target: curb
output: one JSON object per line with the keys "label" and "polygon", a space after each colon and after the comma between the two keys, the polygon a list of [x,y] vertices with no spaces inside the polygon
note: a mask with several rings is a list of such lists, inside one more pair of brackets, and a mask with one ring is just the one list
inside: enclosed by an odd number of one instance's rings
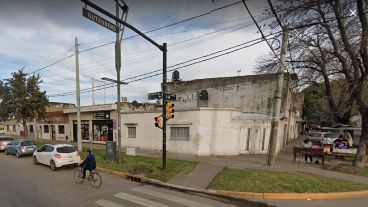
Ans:
{"label": "curb", "polygon": [[177,189],[183,191],[189,191],[197,193],[202,193],[214,196],[228,197],[238,199],[244,199],[257,198],[264,199],[287,200],[317,200],[340,199],[363,198],[368,198],[368,190],[360,191],[339,192],[323,193],[265,193],[243,192],[234,191],[212,190],[205,190],[188,187],[167,183],[158,180],[152,179],[142,176],[132,174],[125,172],[121,172],[103,168],[97,167],[96,170],[98,171],[107,173],[130,179],[134,181],[142,182],[165,187]]}

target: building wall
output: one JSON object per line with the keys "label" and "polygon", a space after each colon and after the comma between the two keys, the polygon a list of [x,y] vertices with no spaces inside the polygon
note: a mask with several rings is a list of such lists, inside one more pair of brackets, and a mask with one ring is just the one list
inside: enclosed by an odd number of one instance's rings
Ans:
{"label": "building wall", "polygon": [[[240,117],[241,112],[237,110],[231,109],[199,108],[187,110],[179,110],[175,112],[175,116],[181,119],[175,118],[168,121],[167,126],[167,149],[170,152],[185,153],[204,156],[209,155],[228,155],[251,154],[264,154],[267,152],[271,123],[269,120],[241,120]],[[133,147],[154,150],[162,150],[162,130],[154,126],[154,117],[160,115],[159,113],[139,112],[122,112],[122,143],[123,147]],[[171,127],[189,127],[189,141],[171,139]],[[136,138],[128,138],[128,127],[136,127]],[[249,150],[243,150],[246,146],[248,137],[250,139],[249,144]],[[250,129],[250,136],[247,135],[247,129]]]}
{"label": "building wall", "polygon": [[[273,99],[277,82],[277,74],[269,74],[267,75],[258,75],[234,77],[204,79],[189,81],[177,81],[168,83],[168,92],[176,95],[175,108],[180,109],[185,109],[198,107],[223,108],[234,108],[246,113],[250,113],[271,114],[272,112]],[[287,107],[288,86],[290,83],[290,75],[285,75],[284,82],[282,104],[282,110]],[[206,90],[208,93],[208,101],[199,100],[199,94],[202,90]]]}

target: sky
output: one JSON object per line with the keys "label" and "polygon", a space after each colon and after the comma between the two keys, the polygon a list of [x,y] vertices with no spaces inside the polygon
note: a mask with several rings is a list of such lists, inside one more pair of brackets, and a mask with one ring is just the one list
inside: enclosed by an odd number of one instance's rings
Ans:
{"label": "sky", "polygon": [[[116,101],[116,88],[109,83],[101,81],[101,77],[116,79],[114,50],[115,33],[82,16],[84,3],[78,0],[65,0],[61,1],[49,0],[14,0],[10,1],[0,0],[0,79],[10,78],[12,73],[24,67],[25,73],[39,75],[43,81],[40,85],[41,89],[46,91],[50,101],[59,102],[76,103],[76,73],[75,38],[78,38],[80,80],[81,96],[81,105],[91,105],[93,101],[91,89],[93,81],[95,87],[94,96],[95,104],[112,103]],[[129,8],[127,22],[143,32],[169,25],[192,17],[207,13],[201,17],[145,34],[159,44],[167,43],[168,47],[167,61],[168,70],[179,69],[180,77],[183,81],[198,79],[244,75],[254,74],[255,66],[257,57],[270,51],[265,41],[246,48],[233,47],[261,37],[242,3],[237,4],[221,9],[216,9],[237,2],[237,0],[125,0]],[[127,97],[129,101],[147,102],[147,93],[159,91],[162,80],[162,52],[149,42],[141,37],[131,37],[136,34],[126,27],[123,34],[121,79],[128,84],[121,87],[121,96]],[[248,7],[260,25],[265,25],[262,13],[267,5],[266,1],[246,0]],[[96,4],[115,14],[115,0],[91,0]],[[112,22],[114,21],[89,7],[88,9]],[[168,71],[168,80],[171,80],[172,72]],[[214,57],[228,52],[230,54]],[[232,50],[223,50],[232,46]]]}

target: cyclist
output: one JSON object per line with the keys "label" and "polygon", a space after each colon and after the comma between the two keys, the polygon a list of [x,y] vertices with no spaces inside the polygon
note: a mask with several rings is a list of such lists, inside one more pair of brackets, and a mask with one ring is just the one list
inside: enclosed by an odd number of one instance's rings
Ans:
{"label": "cyclist", "polygon": [[91,171],[96,169],[96,163],[95,158],[90,149],[87,149],[88,154],[86,158],[80,163],[80,166],[83,166],[83,177],[81,178],[85,179],[86,175],[86,170],[87,170]]}

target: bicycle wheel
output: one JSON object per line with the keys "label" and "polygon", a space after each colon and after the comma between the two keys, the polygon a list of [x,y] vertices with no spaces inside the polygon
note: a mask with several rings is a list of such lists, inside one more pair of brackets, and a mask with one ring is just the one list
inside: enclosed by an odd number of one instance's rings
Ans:
{"label": "bicycle wheel", "polygon": [[74,171],[74,181],[79,184],[83,183],[84,179],[82,177],[82,172],[80,168],[76,169]]}
{"label": "bicycle wheel", "polygon": [[90,174],[91,179],[90,180],[91,184],[94,188],[98,188],[101,187],[102,183],[102,181],[101,177],[98,172],[94,172]]}

